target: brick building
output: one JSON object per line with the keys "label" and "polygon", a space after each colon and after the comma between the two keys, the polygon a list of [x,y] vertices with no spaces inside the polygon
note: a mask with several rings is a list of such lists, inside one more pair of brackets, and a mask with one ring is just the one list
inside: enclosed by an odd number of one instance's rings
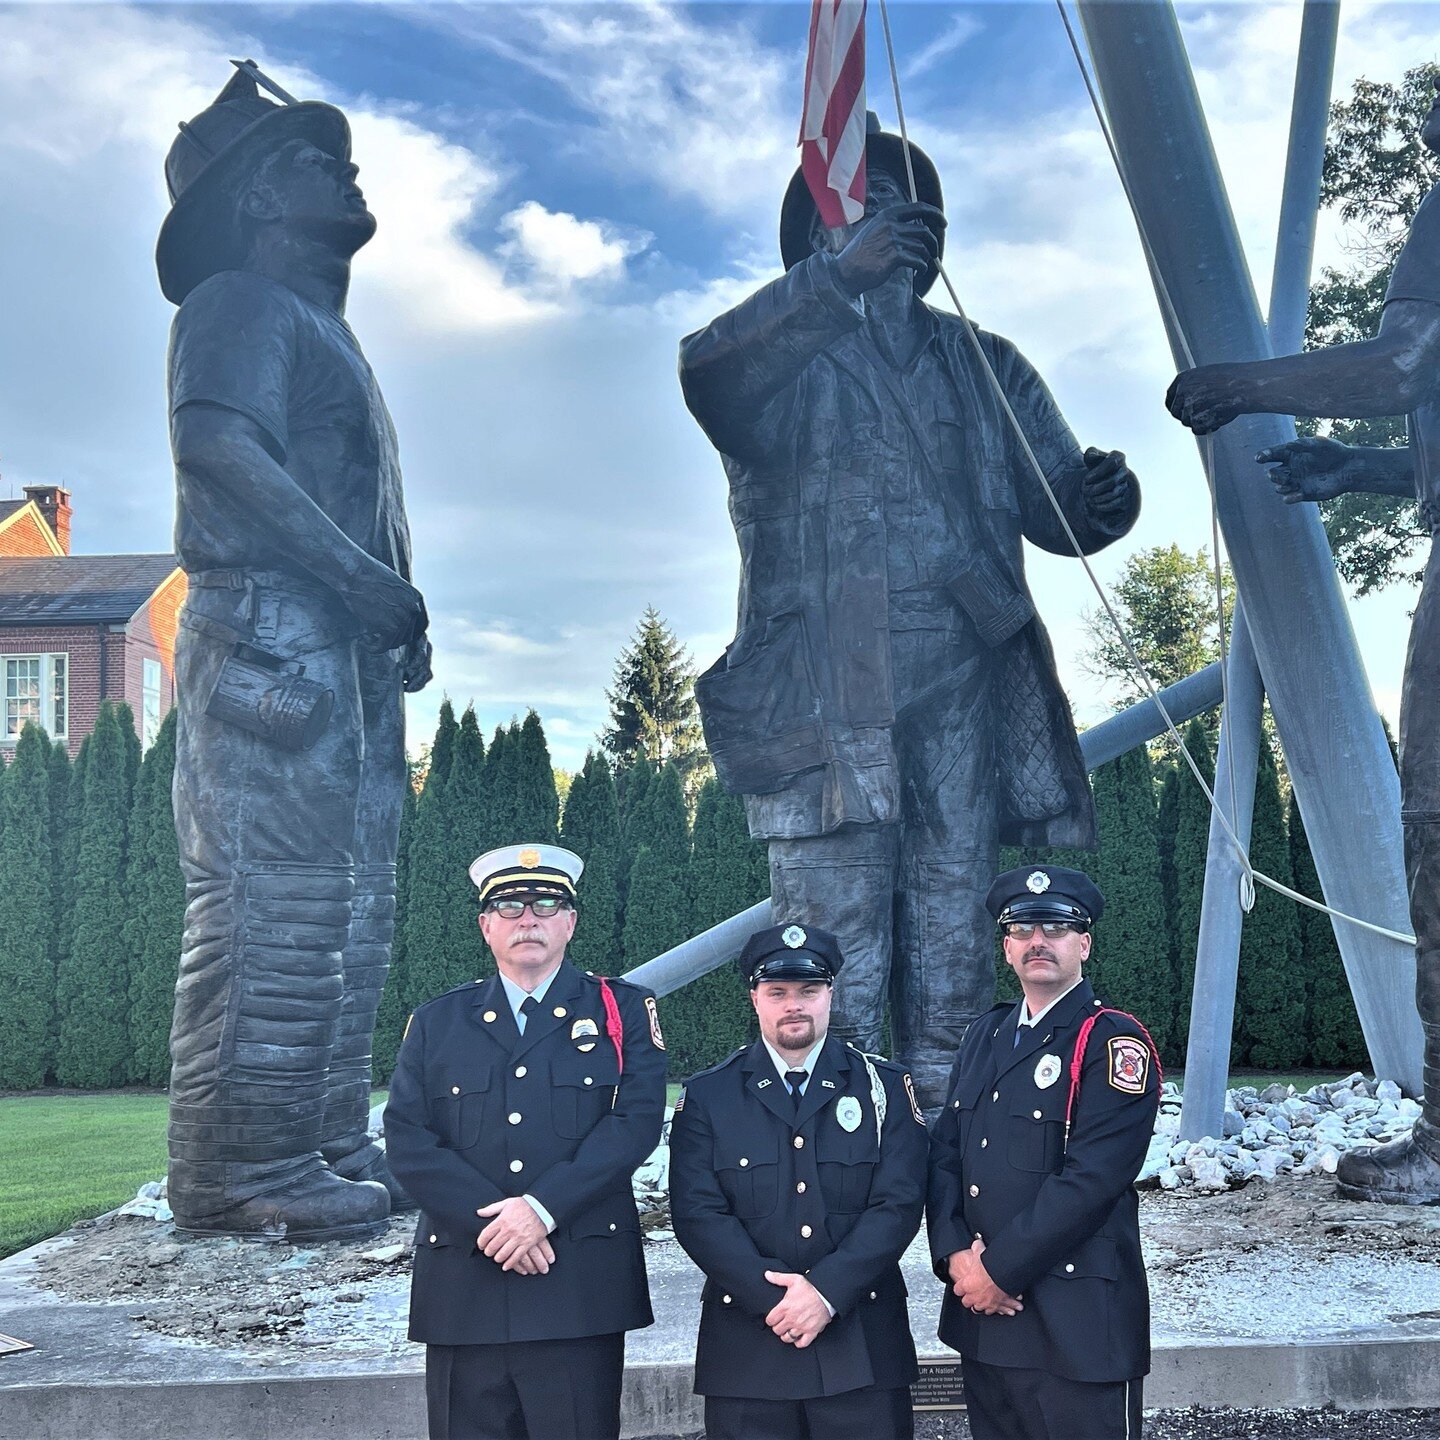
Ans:
{"label": "brick building", "polygon": [[26,486],[21,500],[0,500],[0,761],[7,760],[27,719],[40,723],[53,738],[64,739],[72,757],[93,728],[101,700],[128,701],[147,747],[174,700],[174,639],[187,582],[173,554],[70,555],[70,494],[59,486]]}

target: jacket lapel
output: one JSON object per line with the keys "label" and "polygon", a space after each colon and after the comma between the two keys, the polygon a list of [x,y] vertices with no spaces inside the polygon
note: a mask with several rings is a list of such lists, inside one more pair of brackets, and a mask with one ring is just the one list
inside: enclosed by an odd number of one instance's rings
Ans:
{"label": "jacket lapel", "polygon": [[513,1052],[516,1058],[526,1053],[558,1029],[571,1023],[581,998],[582,983],[579,971],[568,961],[563,961],[549,987],[538,1012],[530,1016]]}
{"label": "jacket lapel", "polygon": [[831,1103],[847,1090],[846,1080],[850,1067],[848,1056],[837,1040],[827,1037],[801,1099],[800,1105],[792,1118],[793,1125],[797,1130],[827,1105]]}
{"label": "jacket lapel", "polygon": [[793,1128],[795,1124],[795,1112],[792,1097],[777,1071],[762,1041],[758,1040],[751,1045],[742,1062],[746,1091],[758,1098],[763,1105],[784,1124]]}
{"label": "jacket lapel", "polygon": [[[1078,1013],[1093,1007],[1093,991],[1088,981],[1083,979],[1052,1008],[1039,1025],[1023,1030],[1019,1044],[1015,1045],[1008,1058],[1008,1063],[1000,1063],[996,1078],[1053,1042],[1053,1038],[1057,1033],[1070,1027]],[[1008,1038],[1004,1026],[996,1040]],[[1016,1013],[1017,1021],[1020,1007],[1017,1003]]]}
{"label": "jacket lapel", "polygon": [[507,1052],[511,1051],[520,1038],[511,1007],[497,974],[475,987],[471,1013],[473,1021],[482,1032]]}

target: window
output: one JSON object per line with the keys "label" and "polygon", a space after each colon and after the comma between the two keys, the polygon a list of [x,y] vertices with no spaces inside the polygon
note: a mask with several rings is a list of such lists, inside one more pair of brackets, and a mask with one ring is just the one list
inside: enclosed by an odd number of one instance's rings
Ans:
{"label": "window", "polygon": [[33,722],[45,729],[52,737],[63,738],[68,734],[68,656],[64,654],[33,655],[0,657],[0,665],[3,669],[3,694],[0,698],[0,744],[15,744],[25,724]]}
{"label": "window", "polygon": [[160,663],[156,660],[145,658],[143,663],[142,745],[147,750],[154,741],[159,731],[161,720],[161,695],[162,671]]}

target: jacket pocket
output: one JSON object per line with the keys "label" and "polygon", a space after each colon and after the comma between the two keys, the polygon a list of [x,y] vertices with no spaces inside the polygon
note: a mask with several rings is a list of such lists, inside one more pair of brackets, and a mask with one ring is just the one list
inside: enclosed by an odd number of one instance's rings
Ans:
{"label": "jacket pocket", "polygon": [[772,1214],[779,1202],[779,1173],[778,1148],[773,1140],[740,1143],[717,1140],[714,1161],[717,1177],[735,1215],[742,1219],[758,1219]]}
{"label": "jacket pocket", "polygon": [[1073,1254],[1050,1270],[1049,1275],[1062,1279],[1097,1278],[1114,1281],[1117,1277],[1117,1247],[1114,1239],[1103,1235],[1096,1235],[1084,1242]]}
{"label": "jacket pocket", "polygon": [[608,1067],[599,1063],[578,1068],[574,1063],[551,1065],[551,1104],[556,1134],[562,1138],[576,1140],[584,1138],[612,1108],[616,1082],[613,1046],[610,1050]]}
{"label": "jacket pocket", "polygon": [[616,1238],[636,1235],[639,1230],[639,1223],[633,1200],[623,1196],[617,1201],[599,1203],[586,1214],[576,1219],[568,1228],[568,1236],[574,1240]]}
{"label": "jacket pocket", "polygon": [[1064,1108],[1047,1099],[1037,1102],[1033,1095],[1016,1100],[1008,1119],[1009,1142],[1008,1157],[1011,1165],[1020,1170],[1035,1173],[1057,1173],[1063,1164],[1064,1152]]}
{"label": "jacket pocket", "polygon": [[457,1077],[451,1085],[435,1090],[429,1101],[429,1108],[437,1129],[447,1147],[457,1150],[469,1150],[479,1143],[484,1124],[486,1102],[492,1083],[492,1077],[489,1071]]}
{"label": "jacket pocket", "polygon": [[851,1213],[863,1211],[867,1207],[875,1168],[873,1160],[863,1159],[821,1160],[818,1165],[819,1176],[827,1208],[833,1212]]}

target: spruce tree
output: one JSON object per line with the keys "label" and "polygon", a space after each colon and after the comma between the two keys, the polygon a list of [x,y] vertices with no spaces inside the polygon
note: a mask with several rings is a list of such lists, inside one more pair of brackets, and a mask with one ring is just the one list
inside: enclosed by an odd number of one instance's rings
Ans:
{"label": "spruce tree", "polygon": [[[559,840],[559,806],[553,768],[540,716],[532,708],[514,733],[515,743],[510,762],[513,767],[514,814],[512,818],[514,843],[530,842],[552,844]],[[509,843],[503,837],[496,843]]]}
{"label": "spruce tree", "polygon": [[125,926],[126,949],[131,961],[129,987],[130,1081],[155,1086],[167,1084],[170,1070],[169,1041],[186,903],[172,803],[172,784],[175,764],[177,713],[173,708],[166,716],[141,764],[133,798],[129,871],[129,912]]}
{"label": "spruce tree", "polygon": [[116,717],[124,740],[126,763],[125,769],[127,785],[132,793],[137,780],[142,757],[142,746],[137,730],[134,713],[128,702],[120,701],[115,704]]}
{"label": "spruce tree", "polygon": [[653,606],[646,611],[631,641],[617,660],[612,688],[605,692],[611,708],[610,727],[601,738],[606,753],[624,765],[641,755],[657,766],[673,761],[679,766],[683,778],[692,775],[706,760],[694,685],[695,673],[687,653]]}
{"label": "spruce tree", "polygon": [[[441,704],[438,725],[423,789],[418,802],[409,859],[409,881],[405,912],[404,968],[395,978],[397,1004],[390,1015],[407,1017],[416,1006],[443,992],[444,958],[450,884],[446,873],[450,860],[446,791],[459,731],[449,699]],[[405,1021],[398,1020],[402,1034]],[[399,1036],[394,1034],[394,1042],[398,1048]]]}
{"label": "spruce tree", "polygon": [[623,965],[618,931],[619,903],[617,872],[620,855],[620,826],[614,778],[603,754],[588,753],[582,770],[573,779],[565,810],[561,842],[585,862],[578,890],[580,916],[568,953],[579,967],[605,975],[617,974]]}
{"label": "spruce tree", "polygon": [[[1296,906],[1301,940],[1302,968],[1306,981],[1306,1033],[1310,1065],[1349,1072],[1371,1068],[1368,1052],[1331,920],[1329,916],[1305,906]],[[1324,897],[1299,808],[1292,789],[1289,805],[1289,837],[1293,887],[1300,893],[1323,903]]]}
{"label": "spruce tree", "polygon": [[57,973],[58,1040],[55,1073],[60,1085],[83,1088],[103,1088],[123,1084],[128,1069],[128,961],[124,933],[128,815],[130,806],[127,743],[116,706],[103,701],[89,743],[75,868],[73,926],[69,949]]}
{"label": "spruce tree", "polygon": [[621,843],[617,879],[623,912],[627,897],[630,873],[639,849],[647,836],[650,823],[650,794],[655,782],[655,770],[642,755],[623,770],[617,782],[620,798]]}
{"label": "spruce tree", "polygon": [[1162,1055],[1174,1057],[1173,1034],[1176,981],[1171,970],[1160,877],[1154,773],[1147,747],[1141,745],[1094,771],[1092,781],[1099,831],[1099,848],[1088,870],[1107,901],[1086,970],[1098,994],[1111,1005],[1135,1014],[1149,1031]]}
{"label": "spruce tree", "polygon": [[[1209,802],[1182,759],[1178,761],[1175,782],[1175,824],[1173,846],[1173,932],[1176,960],[1175,1054],[1183,1053],[1188,1041],[1192,998],[1211,813]],[[1201,717],[1190,721],[1183,732],[1185,744],[1209,786],[1213,789],[1215,761],[1207,726]]]}
{"label": "spruce tree", "polygon": [[512,843],[510,838],[516,833],[517,816],[516,771],[510,753],[518,742],[519,727],[513,720],[508,727],[496,727],[486,759],[485,781],[492,837],[501,836],[506,838],[495,840],[495,844]]}
{"label": "spruce tree", "polygon": [[70,874],[66,867],[69,800],[72,766],[65,741],[55,741],[49,748],[47,760],[48,800],[50,819],[50,851],[53,863],[51,891],[52,919],[52,960],[57,964],[63,948],[68,927]]}
{"label": "spruce tree", "polygon": [[[1257,886],[1254,909],[1243,920],[1235,1022],[1236,1055],[1257,1068],[1285,1070],[1304,1062],[1305,1055],[1305,975],[1301,965],[1301,939],[1296,903],[1262,886]],[[1252,867],[1293,889],[1289,841],[1285,828],[1277,765],[1272,747],[1262,735],[1260,748],[1250,854]]]}
{"label": "spruce tree", "polygon": [[493,965],[477,925],[476,891],[468,875],[469,867],[479,855],[501,842],[491,833],[484,746],[473,707],[467,707],[461,718],[445,795],[448,856],[444,871],[446,906],[443,954],[435,983],[441,991],[493,972]]}
{"label": "spruce tree", "polygon": [[76,888],[75,880],[79,857],[81,828],[85,807],[85,786],[94,732],[83,739],[70,770],[60,851],[62,886],[57,895],[57,974],[70,949],[73,936]]}
{"label": "spruce tree", "polygon": [[25,724],[8,768],[0,766],[0,953],[0,1089],[34,1089],[44,1084],[49,1064],[55,1001],[54,920],[51,891],[53,866],[48,777],[43,735],[33,724]]}

